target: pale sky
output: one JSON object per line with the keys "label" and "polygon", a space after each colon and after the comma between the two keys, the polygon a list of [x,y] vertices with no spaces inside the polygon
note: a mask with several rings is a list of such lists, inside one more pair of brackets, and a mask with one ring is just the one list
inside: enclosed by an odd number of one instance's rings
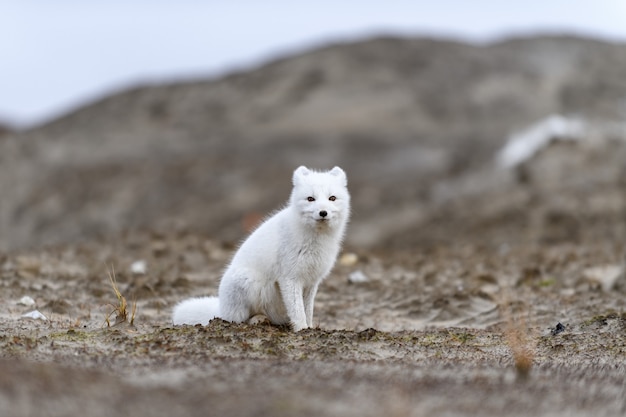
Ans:
{"label": "pale sky", "polygon": [[522,1],[470,0],[329,1],[302,2],[282,0],[205,0],[0,0],[0,120],[23,127],[44,121],[101,96],[139,83],[214,76],[236,69],[253,67],[274,57],[324,44],[329,41],[355,40],[382,34],[442,36],[477,42],[494,40],[510,34],[565,33],[581,34],[626,43],[626,0],[528,0]]}

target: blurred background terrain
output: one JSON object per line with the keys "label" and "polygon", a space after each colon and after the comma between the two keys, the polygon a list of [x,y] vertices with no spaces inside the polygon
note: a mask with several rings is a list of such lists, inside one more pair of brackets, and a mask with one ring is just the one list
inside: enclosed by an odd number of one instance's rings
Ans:
{"label": "blurred background terrain", "polygon": [[[551,35],[512,38],[481,44],[420,37],[381,37],[333,44],[278,58],[258,67],[213,78],[137,86],[96,100],[53,120],[14,133],[4,127],[0,142],[0,245],[12,249],[108,236],[128,230],[191,230],[234,243],[244,237],[252,220],[281,206],[289,196],[292,169],[302,164],[324,170],[338,164],[348,172],[353,201],[353,219],[347,242],[358,247],[397,247],[477,239],[484,244],[615,239],[626,234],[626,44],[572,36]],[[498,159],[506,146],[517,146],[519,155],[509,162]]]}

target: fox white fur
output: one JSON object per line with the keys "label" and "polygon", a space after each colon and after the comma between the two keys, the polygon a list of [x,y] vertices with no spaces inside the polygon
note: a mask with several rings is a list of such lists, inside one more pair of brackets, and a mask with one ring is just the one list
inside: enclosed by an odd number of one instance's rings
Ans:
{"label": "fox white fur", "polygon": [[330,272],[340,250],[350,212],[350,199],[345,171],[338,167],[326,172],[317,172],[301,166],[293,172],[293,188],[288,205],[267,219],[245,240],[236,253],[224,273],[219,286],[218,297],[203,297],[184,300],[173,309],[173,324],[206,324],[215,317],[234,322],[243,322],[258,314],[265,315],[273,324],[290,324],[295,331],[310,327],[313,323],[314,300],[320,283]]}

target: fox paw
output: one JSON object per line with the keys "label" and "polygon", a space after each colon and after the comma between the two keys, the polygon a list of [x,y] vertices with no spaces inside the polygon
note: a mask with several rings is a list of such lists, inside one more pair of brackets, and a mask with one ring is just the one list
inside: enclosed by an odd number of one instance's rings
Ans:
{"label": "fox paw", "polygon": [[258,314],[253,316],[248,320],[248,324],[255,325],[259,325],[261,324],[266,325],[270,324],[270,321],[268,317],[262,314]]}
{"label": "fox paw", "polygon": [[309,326],[305,323],[300,323],[300,324],[293,322],[291,322],[291,327],[294,332],[296,332],[309,328]]}

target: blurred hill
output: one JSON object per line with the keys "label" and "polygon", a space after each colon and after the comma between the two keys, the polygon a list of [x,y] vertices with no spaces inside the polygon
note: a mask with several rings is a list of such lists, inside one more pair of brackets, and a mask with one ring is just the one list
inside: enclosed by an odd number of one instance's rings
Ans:
{"label": "blurred hill", "polygon": [[[14,132],[0,139],[0,247],[17,248],[102,236],[136,228],[201,231],[234,242],[245,236],[244,220],[277,208],[289,198],[291,171],[302,163],[319,169],[340,165],[348,172],[354,207],[349,244],[382,247],[478,239],[486,244],[518,241],[617,238],[626,236],[626,134],[600,127],[626,120],[626,45],[565,36],[512,39],[485,46],[431,39],[378,38],[355,43],[333,45],[271,62],[255,70],[231,74],[223,78],[161,85],[145,85],[102,99],[50,123],[18,134]],[[493,159],[510,134],[556,113],[581,117],[594,126],[585,140],[565,145],[556,141],[523,165],[509,169],[497,168]]]}
{"label": "blurred hill", "polygon": [[0,124],[0,137],[3,136],[8,135],[12,130],[7,126],[6,126],[1,123]]}

